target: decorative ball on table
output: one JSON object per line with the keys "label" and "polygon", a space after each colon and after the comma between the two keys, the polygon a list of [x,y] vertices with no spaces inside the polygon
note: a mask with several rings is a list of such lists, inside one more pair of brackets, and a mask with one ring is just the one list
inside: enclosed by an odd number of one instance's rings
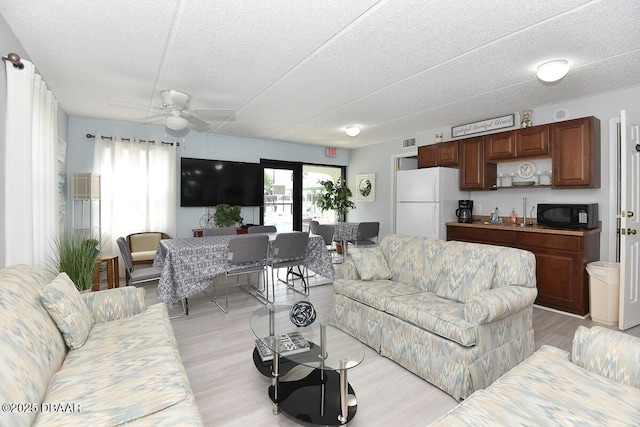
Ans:
{"label": "decorative ball on table", "polygon": [[314,306],[308,301],[303,300],[295,303],[290,310],[289,317],[293,324],[299,327],[308,326],[314,322],[316,318],[316,312]]}

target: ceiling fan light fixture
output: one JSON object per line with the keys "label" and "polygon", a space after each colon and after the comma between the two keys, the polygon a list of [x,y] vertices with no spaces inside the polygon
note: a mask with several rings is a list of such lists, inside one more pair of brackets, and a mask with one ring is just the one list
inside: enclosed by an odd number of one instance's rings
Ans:
{"label": "ceiling fan light fixture", "polygon": [[180,116],[178,116],[170,115],[165,118],[165,124],[169,129],[176,130],[182,130],[186,128],[188,124],[188,120]]}
{"label": "ceiling fan light fixture", "polygon": [[360,132],[360,127],[356,125],[350,125],[345,128],[345,132],[348,136],[353,137],[357,136]]}
{"label": "ceiling fan light fixture", "polygon": [[555,60],[546,62],[538,66],[537,71],[537,77],[542,81],[550,83],[558,81],[564,77],[568,73],[569,69],[569,65],[567,60],[560,60]]}

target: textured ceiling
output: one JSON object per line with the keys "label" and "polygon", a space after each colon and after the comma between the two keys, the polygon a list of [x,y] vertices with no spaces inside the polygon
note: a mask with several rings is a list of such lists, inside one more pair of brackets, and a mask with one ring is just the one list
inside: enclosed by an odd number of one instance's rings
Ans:
{"label": "textured ceiling", "polygon": [[[640,84],[640,1],[630,0],[497,1],[351,0],[280,0],[276,1],[206,0],[130,0],[46,2],[42,0],[0,0],[0,11],[66,111],[71,116],[144,123],[144,117],[157,113],[116,106],[112,98],[154,107],[161,105],[159,91],[170,88],[192,94],[191,108],[235,109],[237,121],[211,122],[208,132],[263,139],[349,148],[413,136],[421,131],[474,121],[611,90]],[[538,64],[556,58],[568,59],[572,70],[557,84],[542,84],[534,75]],[[363,132],[353,139],[343,134],[346,124],[359,124]]]}

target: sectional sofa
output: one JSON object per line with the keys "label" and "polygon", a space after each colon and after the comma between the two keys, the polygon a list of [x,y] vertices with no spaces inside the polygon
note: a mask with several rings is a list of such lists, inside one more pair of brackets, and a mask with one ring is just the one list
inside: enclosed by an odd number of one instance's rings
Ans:
{"label": "sectional sofa", "polygon": [[535,256],[527,251],[505,247],[459,242],[450,242],[414,236],[388,235],[381,241],[379,247],[368,249],[352,249],[352,258],[338,268],[334,282],[333,310],[332,319],[335,325],[354,336],[364,343],[458,399],[466,398],[477,390],[484,388],[535,352],[534,333],[532,327],[533,303],[537,294],[535,275]]}
{"label": "sectional sofa", "polygon": [[161,303],[145,308],[144,289],[129,287],[80,294],[66,274],[54,275],[39,267],[22,265],[0,269],[0,401],[3,405],[0,422],[3,427],[36,426],[102,426],[133,425],[164,426],[203,425],[180,355],[165,304]]}
{"label": "sectional sofa", "polygon": [[432,424],[433,427],[502,426],[636,426],[640,425],[640,339],[623,333],[597,326],[590,329],[580,326],[575,333],[570,358],[568,352],[551,346],[543,346],[532,356],[499,379],[487,389],[475,393],[447,414]]}

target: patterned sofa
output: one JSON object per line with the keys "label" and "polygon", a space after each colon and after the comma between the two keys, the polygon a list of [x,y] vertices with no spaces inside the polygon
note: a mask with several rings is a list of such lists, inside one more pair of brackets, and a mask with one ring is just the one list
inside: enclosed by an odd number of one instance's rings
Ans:
{"label": "patterned sofa", "polygon": [[334,280],[333,323],[387,357],[458,399],[465,398],[477,390],[485,388],[534,352],[534,333],[532,327],[533,303],[537,295],[535,275],[535,256],[527,251],[505,247],[459,242],[450,242],[414,236],[389,235],[382,240],[379,246],[371,249],[352,249],[352,258],[342,265]]}
{"label": "patterned sofa", "polygon": [[0,401],[3,405],[0,422],[3,427],[39,425],[48,426],[91,426],[140,425],[157,426],[202,425],[202,419],[196,405],[180,356],[165,304],[157,304],[145,309],[144,289],[131,287],[113,289],[97,292],[79,293],[66,274],[55,275],[39,267],[21,265],[0,269]]}
{"label": "patterned sofa", "polygon": [[488,426],[514,426],[518,425],[537,426],[638,426],[640,422],[640,339],[620,332],[597,326],[590,329],[580,326],[575,333],[570,360],[567,352],[551,346],[543,346],[532,356],[506,374],[485,390],[478,391],[432,425],[445,427]]}

